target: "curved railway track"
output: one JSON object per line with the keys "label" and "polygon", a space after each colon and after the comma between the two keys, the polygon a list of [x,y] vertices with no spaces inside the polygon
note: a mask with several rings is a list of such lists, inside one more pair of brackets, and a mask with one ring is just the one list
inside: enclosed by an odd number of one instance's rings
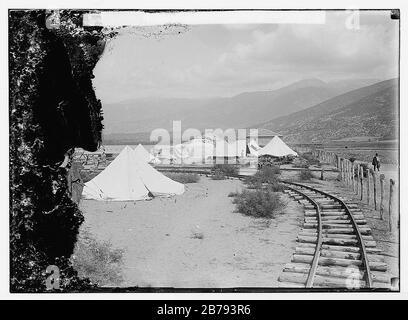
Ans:
{"label": "curved railway track", "polygon": [[389,288],[390,280],[386,273],[387,267],[381,252],[378,248],[365,219],[361,211],[356,204],[346,202],[342,199],[329,193],[304,184],[289,182],[283,182],[286,188],[285,192],[304,205],[305,215],[303,227],[298,235],[296,248],[291,262],[286,265],[279,279],[282,287],[314,288],[319,287],[342,289],[356,289]]}

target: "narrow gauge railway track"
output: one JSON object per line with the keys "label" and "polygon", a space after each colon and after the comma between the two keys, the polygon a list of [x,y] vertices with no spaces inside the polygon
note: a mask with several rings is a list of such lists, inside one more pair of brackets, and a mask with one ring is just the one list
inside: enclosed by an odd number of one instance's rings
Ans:
{"label": "narrow gauge railway track", "polygon": [[290,182],[283,182],[285,186],[285,192],[304,205],[305,215],[303,227],[298,235],[296,248],[291,261],[284,268],[279,279],[282,287],[316,288],[320,287],[338,289],[370,289],[375,288],[390,289],[390,279],[386,273],[387,267],[381,252],[378,248],[365,219],[361,211],[356,204],[347,203],[340,198],[321,190],[302,184]]}

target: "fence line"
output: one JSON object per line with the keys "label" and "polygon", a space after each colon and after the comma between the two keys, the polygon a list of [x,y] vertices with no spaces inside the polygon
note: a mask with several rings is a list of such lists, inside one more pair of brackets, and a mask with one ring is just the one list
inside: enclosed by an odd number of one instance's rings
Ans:
{"label": "fence line", "polygon": [[[385,220],[384,203],[386,201],[385,186],[385,174],[380,174],[378,178],[378,173],[371,169],[368,163],[354,161],[341,157],[333,152],[331,152],[319,149],[311,150],[312,155],[323,162],[335,166],[339,172],[339,179],[345,183],[345,185],[353,190],[357,196],[360,196],[361,202],[365,200],[367,204],[371,204],[371,199],[373,199],[374,210],[379,211],[380,219]],[[388,219],[390,232],[394,230],[398,227],[398,214],[396,211],[395,200],[395,182],[393,179],[389,179],[388,210]],[[380,198],[379,207],[377,201],[378,193]],[[381,184],[380,185],[378,190],[377,183]]]}

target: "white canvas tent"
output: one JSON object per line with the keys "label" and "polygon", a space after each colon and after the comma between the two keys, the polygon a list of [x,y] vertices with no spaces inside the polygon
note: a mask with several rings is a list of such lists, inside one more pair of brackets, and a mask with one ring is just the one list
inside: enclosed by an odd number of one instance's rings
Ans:
{"label": "white canvas tent", "polygon": [[139,144],[138,145],[134,150],[137,158],[146,162],[148,162],[152,161],[155,157],[146,150],[143,146],[144,145]]}
{"label": "white canvas tent", "polygon": [[158,161],[159,163],[164,164],[168,164],[176,160],[176,158],[173,154],[172,147],[169,145],[155,145],[153,148],[153,150],[155,157]]}
{"label": "white canvas tent", "polygon": [[248,148],[250,153],[250,155],[254,156],[258,156],[259,151],[261,148],[255,140],[251,140],[248,144]]}
{"label": "white canvas tent", "polygon": [[138,161],[134,163],[137,168],[140,178],[146,187],[150,192],[154,196],[160,196],[179,195],[184,193],[185,189],[184,185],[178,182],[172,180],[157,170],[147,163]]}
{"label": "white canvas tent", "polygon": [[195,138],[190,141],[183,144],[183,152],[187,155],[183,158],[183,162],[188,163],[200,162],[205,162],[205,160],[212,159],[214,152],[214,144],[211,140],[200,138]]}
{"label": "white canvas tent", "polygon": [[188,163],[189,154],[187,150],[186,149],[184,144],[178,144],[173,147],[173,155],[176,159],[175,162],[178,163]]}
{"label": "white canvas tent", "polygon": [[109,201],[127,201],[148,199],[150,195],[157,196],[161,196],[178,195],[184,193],[184,185],[174,181],[165,176],[156,170],[143,160],[137,158],[135,151],[126,146],[118,156],[97,176],[85,184],[82,195],[87,199],[91,199]]}
{"label": "white canvas tent", "polygon": [[217,141],[215,149],[216,150],[215,155],[217,157],[245,157],[246,153],[246,141],[244,140],[239,140],[231,142],[227,142],[222,140],[223,141]]}
{"label": "white canvas tent", "polygon": [[288,146],[277,136],[275,136],[267,145],[258,151],[258,156],[265,155],[270,155],[276,157],[293,156],[297,156],[297,153],[294,151]]}

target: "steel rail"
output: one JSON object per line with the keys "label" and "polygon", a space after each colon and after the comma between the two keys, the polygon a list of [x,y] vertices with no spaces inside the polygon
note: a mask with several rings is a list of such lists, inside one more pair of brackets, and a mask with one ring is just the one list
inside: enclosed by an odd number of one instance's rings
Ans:
{"label": "steel rail", "polygon": [[320,208],[318,204],[310,197],[299,190],[295,188],[289,186],[285,186],[288,188],[296,192],[305,198],[310,202],[312,203],[316,210],[317,215],[318,227],[318,231],[317,236],[318,234],[317,242],[315,250],[315,253],[313,258],[311,267],[309,271],[306,283],[306,288],[312,288],[318,265],[321,249],[322,244],[323,240],[322,235],[322,226]]}
{"label": "steel rail", "polygon": [[357,235],[357,240],[362,252],[361,251],[362,257],[362,263],[365,270],[365,278],[366,284],[368,288],[373,288],[373,282],[367,254],[366,248],[361,234],[357,224],[351,212],[346,203],[342,200],[324,191],[302,184],[293,182],[283,181],[286,184],[290,184],[305,188],[315,192],[317,192],[338,202],[339,202],[349,216],[355,231]]}

